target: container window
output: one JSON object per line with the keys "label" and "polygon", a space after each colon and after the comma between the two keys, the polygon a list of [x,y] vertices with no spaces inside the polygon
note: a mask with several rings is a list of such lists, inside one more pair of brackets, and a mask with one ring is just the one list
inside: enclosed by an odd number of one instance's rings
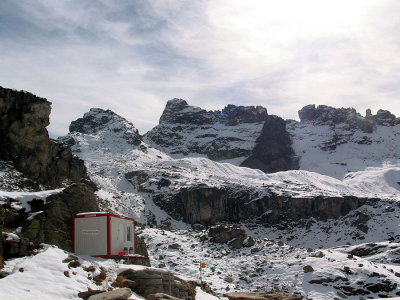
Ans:
{"label": "container window", "polygon": [[126,234],[127,232],[126,237],[126,241],[131,241],[131,226],[129,226],[125,227],[127,228]]}

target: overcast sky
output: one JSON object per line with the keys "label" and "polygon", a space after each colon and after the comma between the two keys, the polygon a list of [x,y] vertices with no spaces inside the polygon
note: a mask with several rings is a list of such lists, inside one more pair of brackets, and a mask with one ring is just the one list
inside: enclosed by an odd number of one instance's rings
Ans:
{"label": "overcast sky", "polygon": [[375,113],[380,107],[400,116],[400,0],[241,0],[208,0],[200,1],[156,0],[152,1],[116,0],[103,1],[81,0],[72,1],[52,0],[1,0],[0,5],[0,86],[28,91],[52,101],[51,125],[47,128],[53,137],[66,134],[71,121],[80,117],[92,107],[110,109],[131,121],[142,134],[156,125],[168,99],[183,98],[190,104],[210,110],[221,109],[228,104],[245,105],[262,105],[271,113],[286,118],[298,119],[297,111],[307,104],[324,104],[336,107],[354,107],[363,115],[368,107]]}

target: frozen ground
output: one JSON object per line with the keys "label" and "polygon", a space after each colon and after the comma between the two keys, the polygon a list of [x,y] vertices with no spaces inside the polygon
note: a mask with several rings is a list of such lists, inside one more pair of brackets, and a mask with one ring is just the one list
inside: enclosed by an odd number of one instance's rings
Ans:
{"label": "frozen ground", "polygon": [[[220,295],[228,291],[253,290],[262,291],[281,290],[299,294],[308,299],[339,299],[348,297],[348,299],[364,299],[385,296],[395,296],[398,291],[397,286],[400,282],[400,244],[392,242],[361,244],[354,246],[340,246],[317,250],[299,246],[294,247],[281,241],[276,241],[265,238],[264,234],[253,235],[256,239],[256,243],[253,247],[233,250],[224,244],[216,244],[209,241],[200,242],[200,237],[206,233],[186,230],[169,231],[148,228],[143,230],[151,255],[151,260],[154,265],[166,268],[190,278],[199,280],[199,262],[204,262],[207,266],[203,271],[203,280],[209,283],[214,290]],[[170,244],[177,244],[182,246],[171,249]]]}
{"label": "frozen ground", "polygon": [[[105,290],[109,289],[119,273],[126,269],[130,269],[139,270],[147,267],[132,265],[120,264],[113,260],[109,259],[95,258],[87,256],[77,256],[53,246],[45,245],[36,255],[13,259],[7,261],[3,270],[11,274],[0,280],[0,299],[14,300],[27,299],[37,300],[72,299],[82,299],[77,296],[78,293],[89,289],[98,290],[100,289]],[[106,278],[100,285],[96,285],[93,278],[101,273],[101,267],[106,271]],[[198,300],[212,300],[216,298],[198,289]],[[141,300],[146,299],[134,293],[129,299],[136,299]],[[79,261],[79,265],[75,267],[69,264],[73,260]]]}

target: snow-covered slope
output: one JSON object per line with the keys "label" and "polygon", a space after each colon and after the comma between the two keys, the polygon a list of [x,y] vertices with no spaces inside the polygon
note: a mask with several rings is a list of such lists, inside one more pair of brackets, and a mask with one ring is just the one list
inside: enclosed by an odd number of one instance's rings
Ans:
{"label": "snow-covered slope", "polygon": [[[133,216],[139,220],[145,221],[146,209],[157,210],[152,203],[153,196],[157,194],[174,194],[183,188],[202,185],[219,188],[228,187],[239,190],[251,190],[253,194],[258,194],[252,199],[246,199],[249,201],[269,195],[289,196],[295,198],[310,198],[318,196],[336,197],[349,196],[355,196],[365,198],[399,199],[400,186],[397,182],[400,171],[400,167],[368,169],[364,172],[349,173],[344,180],[340,180],[316,173],[298,170],[266,174],[258,170],[238,167],[228,163],[220,163],[204,158],[188,158],[174,159],[164,153],[149,146],[143,142],[139,145],[134,145],[126,137],[126,130],[120,130],[121,127],[126,128],[127,121],[117,122],[118,116],[108,112],[111,126],[103,124],[101,128],[91,129],[87,133],[73,132],[62,139],[69,142],[75,154],[85,161],[90,177],[99,187],[98,195],[110,209]],[[130,127],[130,132],[135,132],[134,127]],[[100,115],[104,117],[102,110]]]}
{"label": "snow-covered slope", "polygon": [[337,125],[324,123],[316,125],[313,121],[293,122],[288,123],[287,128],[292,138],[293,144],[293,148],[296,154],[300,159],[300,169],[311,171],[341,179],[348,173],[365,170],[370,167],[380,167],[385,168],[393,166],[400,166],[400,124],[392,126],[376,125],[375,129],[371,132],[364,132],[358,128],[350,128],[348,124],[342,123]]}
{"label": "snow-covered slope", "polygon": [[[72,145],[74,153],[85,160],[89,175],[99,188],[97,193],[105,209],[136,218],[139,222],[153,225],[171,223],[173,230],[150,228],[142,230],[148,244],[153,264],[160,264],[189,278],[197,278],[198,261],[205,259],[210,268],[205,270],[204,279],[212,285],[218,293],[223,293],[227,287],[231,290],[253,289],[264,290],[279,288],[309,296],[315,299],[331,299],[345,295],[352,299],[359,299],[361,295],[377,297],[381,295],[396,296],[396,286],[400,283],[398,261],[391,258],[397,250],[400,237],[397,233],[399,224],[399,210],[400,168],[396,166],[370,167],[360,171],[347,173],[343,180],[303,170],[298,170],[269,174],[253,169],[239,167],[228,163],[216,162],[204,157],[190,158],[174,158],[148,145],[139,138],[136,144],[126,140],[125,128],[132,132],[136,132],[132,124],[110,112],[98,111],[113,126],[108,126],[106,121],[99,127],[94,126],[84,132],[74,131],[62,139]],[[154,199],[159,204],[158,196],[163,195],[161,202],[172,198],[180,191],[194,187],[205,187],[220,190],[228,189],[247,203],[269,196],[292,200],[347,196],[365,198],[376,198],[346,215],[336,219],[320,220],[310,218],[290,222],[282,217],[282,223],[275,226],[261,226],[256,222],[248,220],[240,225],[258,241],[253,248],[231,249],[223,245],[216,245],[202,238],[203,232],[191,229],[189,225],[174,219],[154,203]],[[371,247],[360,243],[377,243],[380,255],[349,257],[353,248],[344,245],[348,243],[366,248]],[[307,251],[307,247],[322,248],[322,259],[319,253]],[[312,266],[314,271],[307,273],[302,268]],[[178,249],[168,248],[173,243],[179,243]],[[90,111],[90,117],[96,119],[96,111]],[[282,240],[288,244],[279,243],[272,240]],[[292,130],[301,130],[297,127]]]}

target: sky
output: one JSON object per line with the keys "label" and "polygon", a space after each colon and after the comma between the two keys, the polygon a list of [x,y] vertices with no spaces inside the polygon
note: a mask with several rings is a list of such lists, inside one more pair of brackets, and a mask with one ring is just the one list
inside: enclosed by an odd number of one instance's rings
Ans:
{"label": "sky", "polygon": [[31,92],[52,102],[52,112],[48,129],[51,136],[55,137],[67,134],[70,122],[80,117],[92,107],[110,109],[133,123],[142,135],[157,124],[168,99],[183,98],[190,104],[209,110],[219,110],[229,104],[242,105],[263,105],[269,112],[285,119],[298,119],[297,111],[307,104],[326,105],[337,107],[355,107],[363,116],[368,107],[375,113],[379,109],[386,109],[400,117],[400,1],[396,0],[187,0],[96,0],[1,0],[0,5],[0,86]]}

